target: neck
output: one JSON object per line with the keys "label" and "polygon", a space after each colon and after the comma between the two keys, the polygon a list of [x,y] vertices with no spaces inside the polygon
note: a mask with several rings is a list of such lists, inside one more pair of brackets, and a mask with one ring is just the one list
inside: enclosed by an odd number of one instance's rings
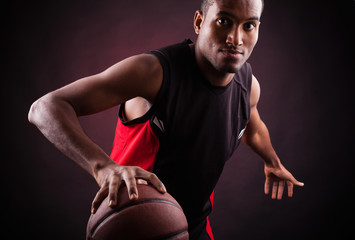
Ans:
{"label": "neck", "polygon": [[214,86],[219,86],[223,87],[228,85],[232,80],[235,74],[233,73],[222,72],[217,70],[201,53],[198,49],[197,50],[196,44],[191,44],[190,47],[191,49],[194,53],[197,64],[199,68],[208,81]]}

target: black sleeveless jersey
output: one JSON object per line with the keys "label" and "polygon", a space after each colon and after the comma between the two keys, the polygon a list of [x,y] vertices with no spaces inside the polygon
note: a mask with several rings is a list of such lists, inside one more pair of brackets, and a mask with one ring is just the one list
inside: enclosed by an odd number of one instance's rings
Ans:
{"label": "black sleeveless jersey", "polygon": [[151,109],[142,117],[129,121],[124,121],[124,104],[121,105],[119,113],[120,121],[118,121],[113,149],[110,157],[119,164],[139,166],[146,170],[154,172],[162,181],[171,195],[180,203],[188,220],[190,239],[213,239],[208,220],[208,216],[212,208],[212,194],[215,186],[222,172],[225,163],[231,156],[239,144],[245,128],[250,118],[250,96],[252,73],[249,63],[245,63],[227,86],[223,87],[212,86],[198,68],[193,51],[189,47],[190,40],[185,40],[184,42],[149,52],[157,57],[163,69],[163,82],[158,95]]}

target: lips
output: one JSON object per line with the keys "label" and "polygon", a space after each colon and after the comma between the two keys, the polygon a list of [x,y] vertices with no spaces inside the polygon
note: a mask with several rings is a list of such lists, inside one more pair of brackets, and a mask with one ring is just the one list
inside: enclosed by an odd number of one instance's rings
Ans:
{"label": "lips", "polygon": [[235,49],[223,48],[220,50],[222,53],[231,54],[239,54],[243,55],[244,53],[243,51]]}
{"label": "lips", "polygon": [[223,48],[219,50],[223,55],[229,58],[234,58],[232,59],[241,58],[244,54],[244,52],[240,50],[237,49]]}

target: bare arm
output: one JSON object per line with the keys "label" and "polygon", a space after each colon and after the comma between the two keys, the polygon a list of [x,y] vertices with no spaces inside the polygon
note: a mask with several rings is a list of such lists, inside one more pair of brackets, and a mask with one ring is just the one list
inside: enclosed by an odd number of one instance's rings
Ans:
{"label": "bare arm", "polygon": [[301,186],[305,185],[302,183],[297,181],[287,169],[282,165],[280,160],[272,146],[270,138],[268,129],[264,123],[261,119],[257,109],[257,104],[259,100],[260,96],[260,86],[256,78],[253,75],[252,81],[252,85],[250,101],[251,107],[251,116],[242,140],[254,151],[261,156],[264,161],[265,168],[264,169],[266,177],[265,186],[265,193],[268,194],[269,190],[270,182],[273,181],[272,198],[276,198],[276,192],[277,194],[277,198],[281,200],[284,189],[285,180],[287,181],[288,189],[288,195],[290,198],[293,194],[293,185]]}
{"label": "bare arm", "polygon": [[35,102],[31,107],[29,114],[29,121],[37,126],[44,136],[66,155],[72,159],[92,175],[96,180],[101,188],[94,200],[92,209],[93,213],[107,194],[110,194],[110,205],[114,206],[117,201],[117,191],[122,181],[124,180],[129,190],[130,199],[138,198],[138,193],[136,187],[136,179],[144,179],[150,182],[161,191],[165,191],[164,185],[160,181],[154,174],[149,173],[138,167],[124,167],[117,164],[96,144],[85,134],[78,120],[78,116],[86,115],[96,113],[117,105],[135,97],[139,96],[153,102],[159,91],[162,81],[162,69],[157,59],[151,55],[143,54],[128,58],[111,67],[102,73],[78,80],[62,88],[47,94]]}

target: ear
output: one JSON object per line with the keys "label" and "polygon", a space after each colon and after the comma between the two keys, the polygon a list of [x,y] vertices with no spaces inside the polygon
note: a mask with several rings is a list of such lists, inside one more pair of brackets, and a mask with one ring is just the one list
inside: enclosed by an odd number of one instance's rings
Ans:
{"label": "ear", "polygon": [[196,34],[198,35],[200,31],[202,24],[204,20],[204,17],[202,11],[199,10],[195,12],[194,19],[194,29]]}

